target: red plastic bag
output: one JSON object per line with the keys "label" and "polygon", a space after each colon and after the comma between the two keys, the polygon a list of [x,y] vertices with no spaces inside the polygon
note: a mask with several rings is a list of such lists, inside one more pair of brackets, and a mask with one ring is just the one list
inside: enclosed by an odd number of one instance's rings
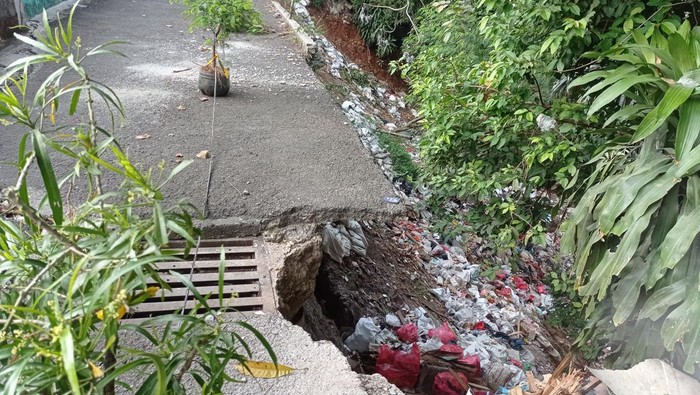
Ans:
{"label": "red plastic bag", "polygon": [[428,330],[428,338],[437,337],[443,344],[447,344],[451,341],[456,341],[457,337],[450,328],[448,324],[445,322],[439,327]]}
{"label": "red plastic bag", "polygon": [[476,355],[467,356],[456,361],[460,364],[466,365],[473,368],[469,370],[474,370],[474,377],[481,377],[481,369],[480,360],[479,356],[475,354]]}
{"label": "red plastic bag", "polygon": [[528,291],[529,287],[527,283],[521,278],[517,276],[513,276],[513,282],[517,290]]}
{"label": "red plastic bag", "polygon": [[478,321],[480,322],[476,322],[472,327],[472,330],[485,330],[486,328],[486,326],[484,322],[482,321]]}
{"label": "red plastic bag", "polygon": [[463,348],[458,345],[454,344],[443,344],[439,350],[440,352],[454,354],[462,354],[464,350],[463,349]]}
{"label": "red plastic bag", "polygon": [[418,329],[416,325],[412,323],[410,323],[403,326],[397,330],[397,335],[399,339],[403,342],[408,343],[414,343],[418,341]]}
{"label": "red plastic bag", "polygon": [[399,349],[393,350],[386,345],[380,346],[376,363],[376,372],[382,375],[390,382],[401,388],[413,388],[418,378],[420,369],[420,351],[418,345],[414,343],[410,352],[404,352]]}
{"label": "red plastic bag", "polygon": [[436,375],[433,385],[432,392],[433,395],[465,395],[467,391],[468,385],[467,387],[468,382],[467,377],[461,373],[441,372]]}

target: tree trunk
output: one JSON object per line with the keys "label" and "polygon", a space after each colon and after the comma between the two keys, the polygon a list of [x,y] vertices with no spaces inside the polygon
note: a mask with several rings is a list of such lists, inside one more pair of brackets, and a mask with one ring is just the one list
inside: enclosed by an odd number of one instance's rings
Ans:
{"label": "tree trunk", "polygon": [[0,0],[0,39],[3,39],[11,37],[13,32],[11,27],[19,25],[18,15],[18,11],[16,10],[15,1],[13,0]]}

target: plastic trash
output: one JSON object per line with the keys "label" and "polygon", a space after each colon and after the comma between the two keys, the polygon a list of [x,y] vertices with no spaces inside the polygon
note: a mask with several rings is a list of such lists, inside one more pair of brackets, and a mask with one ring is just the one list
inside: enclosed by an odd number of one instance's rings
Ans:
{"label": "plastic trash", "polygon": [[385,317],[385,321],[387,325],[394,327],[400,327],[401,323],[398,317],[392,314],[387,314]]}
{"label": "plastic trash", "polygon": [[440,352],[452,354],[457,354],[461,355],[464,351],[463,348],[458,345],[454,344],[444,344],[439,348]]}
{"label": "plastic trash", "polygon": [[356,323],[355,332],[345,340],[345,345],[352,350],[363,352],[369,351],[369,345],[374,339],[377,334],[381,331],[380,327],[376,325],[372,319],[367,317],[363,317]]}
{"label": "plastic trash", "polygon": [[414,343],[418,341],[418,329],[416,325],[412,323],[410,323],[403,326],[397,330],[397,334],[399,339],[403,342],[408,343]]}
{"label": "plastic trash", "polygon": [[419,330],[419,334],[427,334],[431,329],[435,328],[435,325],[433,321],[429,318],[425,316],[420,316],[417,322],[417,326]]}
{"label": "plastic trash", "polygon": [[457,341],[457,337],[449,326],[445,321],[440,327],[435,328],[428,331],[428,337],[437,337],[444,345],[452,341]]}
{"label": "plastic trash", "polygon": [[438,373],[435,377],[432,390],[432,395],[466,395],[468,388],[468,379],[464,374],[456,372],[455,373],[449,372],[444,372]]}
{"label": "plastic trash", "polygon": [[482,321],[478,321],[480,322],[476,322],[472,327],[472,330],[485,330],[486,328],[486,326],[484,322]]}
{"label": "plastic trash", "polygon": [[428,341],[418,343],[419,347],[422,352],[428,352],[433,351],[440,350],[443,345],[443,343],[436,337],[434,337],[427,340]]}
{"label": "plastic trash", "polygon": [[398,341],[397,337],[393,332],[388,329],[385,328],[376,335],[373,340],[373,343],[380,344],[384,344],[397,343]]}
{"label": "plastic trash", "polygon": [[418,346],[414,343],[409,352],[404,352],[399,349],[393,350],[385,345],[379,347],[378,357],[376,363],[376,372],[382,375],[390,382],[401,388],[413,388],[417,381],[420,369],[420,351]]}

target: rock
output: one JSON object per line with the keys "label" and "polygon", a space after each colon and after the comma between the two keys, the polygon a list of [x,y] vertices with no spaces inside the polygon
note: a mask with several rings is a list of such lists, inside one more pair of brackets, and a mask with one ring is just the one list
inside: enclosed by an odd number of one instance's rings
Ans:
{"label": "rock", "polygon": [[359,374],[358,376],[360,379],[362,386],[368,395],[401,395],[402,393],[396,386],[390,383],[382,376],[378,374],[374,374],[370,375]]}
{"label": "rock", "polygon": [[386,123],[384,126],[385,129],[389,131],[393,131],[397,129],[397,126],[393,123]]}

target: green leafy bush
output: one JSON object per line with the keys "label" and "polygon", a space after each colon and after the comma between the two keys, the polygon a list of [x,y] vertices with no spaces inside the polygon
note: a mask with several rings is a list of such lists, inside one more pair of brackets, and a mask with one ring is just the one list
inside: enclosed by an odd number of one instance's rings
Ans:
{"label": "green leafy bush", "polygon": [[[170,3],[182,4],[186,7],[183,13],[192,18],[190,29],[210,29],[214,37],[212,45],[212,58],[210,62],[216,65],[217,55],[216,47],[234,33],[262,33],[265,29],[260,15],[255,9],[251,0],[169,0]],[[224,69],[224,75],[228,75],[223,63],[219,61],[219,65]]]}
{"label": "green leafy bush", "polygon": [[218,38],[224,40],[234,33],[261,33],[263,30],[263,23],[260,15],[254,8],[251,0],[169,0],[173,3],[179,3],[186,7],[184,14],[192,18],[191,28],[211,29],[214,32],[219,31]]}
{"label": "green leafy bush", "polygon": [[[605,114],[609,124],[635,130],[627,144],[612,148],[597,158],[597,166],[590,180],[590,187],[580,200],[565,227],[562,250],[575,253],[577,288],[585,305],[588,324],[578,340],[580,345],[595,337],[608,337],[613,344],[613,366],[620,367],[649,358],[667,357],[689,373],[694,373],[700,360],[700,294],[700,176],[700,27],[691,28],[687,21],[679,26],[667,22],[662,25],[663,32],[631,31],[632,42],[600,55],[620,65],[585,74],[571,86],[594,83],[585,94],[592,99],[588,114]],[[627,105],[619,107],[621,96]]]}
{"label": "green leafy bush", "polygon": [[[198,233],[185,206],[165,208],[160,188],[188,164],[184,162],[167,174],[162,165],[159,175],[137,170],[120,147],[111,129],[100,125],[95,101],[100,99],[110,112],[123,117],[123,107],[114,92],[89,74],[82,65],[95,56],[120,53],[111,48],[116,42],[85,49],[80,37],[73,37],[72,22],[74,7],[67,24],[51,29],[44,14],[45,36],[35,40],[21,36],[15,37],[32,46],[37,53],[12,63],[0,77],[0,120],[25,131],[18,148],[16,184],[3,190],[11,211],[0,216],[0,386],[5,394],[52,394],[115,393],[115,385],[125,386],[128,393],[185,394],[181,379],[190,374],[206,394],[221,393],[224,384],[233,379],[223,372],[229,361],[245,363],[251,352],[238,333],[224,328],[223,315],[209,309],[206,301],[183,275],[173,272],[189,289],[197,304],[190,314],[159,316],[136,325],[120,322],[121,318],[146,299],[171,288],[156,270],[155,263],[175,259],[166,247],[170,236],[181,236],[191,248]],[[45,81],[34,81],[28,67],[39,64],[56,69]],[[118,342],[126,334],[149,343],[149,350],[136,350]],[[255,334],[277,360],[262,335],[243,321],[235,324]],[[41,179],[41,186],[29,193],[27,178]],[[121,181],[121,185],[109,187],[102,184],[104,176]],[[123,382],[138,376],[144,380],[133,389]],[[61,124],[69,115],[87,122],[75,124]],[[84,198],[69,197],[73,190]],[[44,216],[47,207],[52,216]],[[59,158],[61,166],[53,165]]]}
{"label": "green leafy bush", "polygon": [[[505,245],[537,239],[560,211],[559,205],[570,195],[580,196],[576,181],[587,176],[584,164],[607,142],[632,132],[624,128],[607,129],[598,117],[586,117],[586,104],[577,102],[578,94],[564,89],[569,78],[585,68],[589,50],[608,51],[625,40],[625,31],[631,26],[643,25],[652,36],[657,35],[663,23],[673,25],[666,17],[671,8],[663,1],[636,2],[610,1],[554,2],[484,0],[472,2],[437,2],[423,8],[418,19],[418,31],[407,39],[404,45],[406,54],[398,65],[411,86],[411,101],[419,107],[425,133],[420,145],[424,180],[435,192],[433,199],[435,208],[443,207],[445,200],[456,200],[471,206],[464,220],[472,231],[488,236]],[[539,127],[537,119],[545,116],[554,121],[553,126]]]}

